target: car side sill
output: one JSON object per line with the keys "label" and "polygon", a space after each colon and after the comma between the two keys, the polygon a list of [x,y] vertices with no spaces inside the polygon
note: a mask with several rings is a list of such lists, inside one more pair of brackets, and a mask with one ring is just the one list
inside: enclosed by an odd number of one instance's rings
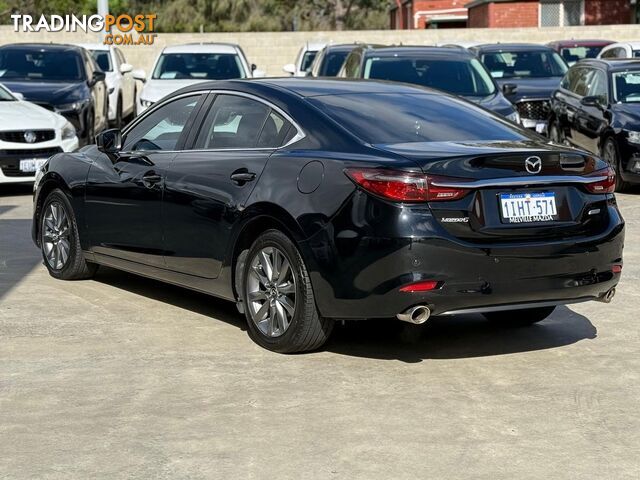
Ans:
{"label": "car side sill", "polygon": [[235,298],[222,290],[222,282],[219,282],[214,279],[207,279],[148,265],[138,263],[111,256],[93,252],[88,252],[84,251],[85,258],[98,264],[135,274],[155,280],[160,281],[193,290],[227,300],[235,302]]}

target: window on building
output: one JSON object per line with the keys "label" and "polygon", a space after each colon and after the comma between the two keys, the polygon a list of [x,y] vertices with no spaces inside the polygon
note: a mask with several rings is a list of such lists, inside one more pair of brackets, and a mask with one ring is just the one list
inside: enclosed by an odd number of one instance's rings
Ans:
{"label": "window on building", "polygon": [[540,0],[540,27],[566,26],[577,26],[583,24],[584,0]]}

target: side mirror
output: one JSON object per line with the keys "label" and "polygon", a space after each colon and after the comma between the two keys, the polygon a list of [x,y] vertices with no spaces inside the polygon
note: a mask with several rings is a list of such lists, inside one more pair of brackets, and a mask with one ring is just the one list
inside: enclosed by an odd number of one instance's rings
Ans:
{"label": "side mirror", "polygon": [[251,75],[255,78],[261,78],[266,77],[266,72],[260,69],[257,69],[253,71],[253,75]]}
{"label": "side mirror", "polygon": [[97,71],[94,71],[93,75],[89,82],[89,85],[92,86],[101,81],[105,80],[106,76],[105,72],[95,70]]}
{"label": "side mirror", "polygon": [[14,92],[12,91],[13,96],[17,98],[18,100],[23,101],[24,99],[24,95],[22,93],[18,92]]}
{"label": "side mirror", "polygon": [[505,96],[506,95],[507,96],[515,94],[517,92],[518,88],[516,84],[507,83],[502,86],[502,90]]}
{"label": "side mirror", "polygon": [[146,75],[145,71],[141,69],[137,69],[132,71],[132,75],[134,79],[140,81],[144,83],[146,82]]}
{"label": "side mirror", "polygon": [[296,72],[296,68],[294,64],[287,64],[283,66],[283,71],[290,74],[290,75],[294,75]]}
{"label": "side mirror", "polygon": [[603,107],[601,98],[597,96],[586,96],[581,99],[580,103],[584,106],[592,107],[601,108]]}
{"label": "side mirror", "polygon": [[123,75],[124,74],[131,72],[133,70],[133,66],[132,65],[127,63],[123,63],[120,67],[120,71]]}
{"label": "side mirror", "polygon": [[96,144],[99,151],[109,155],[110,154],[114,154],[120,151],[122,147],[122,135],[120,129],[108,129],[110,130],[105,130],[98,134],[95,138]]}

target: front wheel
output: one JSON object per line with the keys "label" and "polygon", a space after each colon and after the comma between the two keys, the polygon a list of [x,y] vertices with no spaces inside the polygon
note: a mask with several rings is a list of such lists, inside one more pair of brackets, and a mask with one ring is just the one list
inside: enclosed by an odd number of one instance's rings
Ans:
{"label": "front wheel", "polygon": [[527,309],[505,311],[489,312],[484,314],[485,318],[490,321],[505,326],[521,327],[537,323],[549,317],[555,311],[555,306],[543,307]]}
{"label": "front wheel", "polygon": [[40,243],[44,262],[51,276],[58,279],[69,280],[85,279],[93,276],[98,268],[96,264],[86,262],[81,248],[76,221],[72,208],[65,194],[60,189],[55,189],[45,199],[40,220]]}
{"label": "front wheel", "polygon": [[253,340],[266,349],[281,353],[292,353],[317,349],[325,343],[333,328],[333,320],[321,317],[317,309],[309,275],[300,253],[288,237],[278,230],[268,230],[259,237],[250,248],[244,268],[242,292],[249,333]]}

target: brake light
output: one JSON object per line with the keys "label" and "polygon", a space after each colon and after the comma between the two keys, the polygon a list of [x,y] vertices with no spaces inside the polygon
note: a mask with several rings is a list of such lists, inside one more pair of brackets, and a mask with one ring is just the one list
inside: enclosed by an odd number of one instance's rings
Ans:
{"label": "brake light", "polygon": [[613,274],[618,274],[622,272],[622,265],[616,264],[618,265],[613,265],[611,270]]}
{"label": "brake light", "polygon": [[585,184],[586,189],[591,193],[599,194],[610,193],[615,193],[616,178],[616,174],[612,167],[607,167],[607,168],[599,170],[588,175],[590,177],[606,177],[604,180],[596,181],[592,183]]}
{"label": "brake light", "polygon": [[416,292],[430,291],[437,288],[439,282],[435,281],[422,281],[413,283],[400,288],[399,290],[402,292],[407,292],[411,293]]}
{"label": "brake light", "polygon": [[439,201],[456,200],[465,196],[470,190],[461,188],[442,186],[438,185],[448,179],[442,177],[430,176],[419,173],[407,172],[397,170],[375,169],[359,169],[353,168],[345,170],[346,175],[360,187],[373,194],[390,200],[404,202]]}

